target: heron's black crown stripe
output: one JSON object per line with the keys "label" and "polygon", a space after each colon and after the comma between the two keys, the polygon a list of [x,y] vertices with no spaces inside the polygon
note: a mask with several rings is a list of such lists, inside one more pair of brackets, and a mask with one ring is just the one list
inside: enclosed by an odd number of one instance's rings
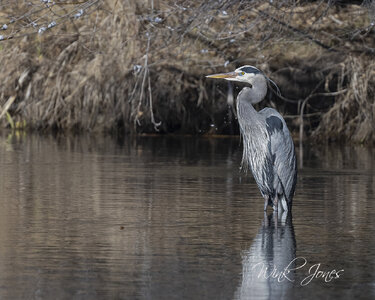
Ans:
{"label": "heron's black crown stripe", "polygon": [[261,73],[261,71],[254,67],[246,66],[241,68],[240,69],[240,70],[246,73],[252,73],[256,74]]}

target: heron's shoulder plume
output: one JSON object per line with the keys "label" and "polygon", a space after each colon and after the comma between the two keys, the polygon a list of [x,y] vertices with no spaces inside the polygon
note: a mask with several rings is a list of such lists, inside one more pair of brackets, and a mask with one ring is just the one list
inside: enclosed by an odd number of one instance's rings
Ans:
{"label": "heron's shoulder plume", "polygon": [[269,78],[270,77],[265,76],[269,82],[273,84],[276,88],[277,94],[279,96],[281,96],[281,94],[280,90],[278,86],[274,81]]}
{"label": "heron's shoulder plume", "polygon": [[267,128],[270,134],[276,131],[282,131],[283,129],[283,124],[281,120],[276,116],[273,115],[267,118],[266,119]]}

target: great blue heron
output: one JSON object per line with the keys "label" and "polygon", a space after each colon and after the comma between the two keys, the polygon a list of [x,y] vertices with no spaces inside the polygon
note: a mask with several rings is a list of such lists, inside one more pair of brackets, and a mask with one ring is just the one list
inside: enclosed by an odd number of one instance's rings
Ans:
{"label": "great blue heron", "polygon": [[243,139],[243,146],[242,166],[247,169],[250,168],[262,195],[265,201],[264,206],[265,211],[269,204],[275,211],[280,207],[286,211],[291,210],[297,176],[297,167],[294,146],[291,136],[284,119],[276,110],[267,107],[258,112],[254,109],[253,105],[263,100],[267,92],[267,84],[269,79],[258,69],[252,66],[247,65],[239,68],[232,72],[205,76],[209,78],[222,78],[227,80],[246,83],[249,87],[244,87],[239,94],[237,98],[237,112],[241,135]]}

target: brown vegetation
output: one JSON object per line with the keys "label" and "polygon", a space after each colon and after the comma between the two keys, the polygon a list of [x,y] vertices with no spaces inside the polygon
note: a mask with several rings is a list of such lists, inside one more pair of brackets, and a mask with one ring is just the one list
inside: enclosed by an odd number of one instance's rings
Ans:
{"label": "brown vegetation", "polygon": [[[237,133],[235,114],[230,106],[232,97],[227,84],[204,80],[204,74],[232,69],[243,64],[256,65],[278,83],[282,93],[280,97],[271,92],[262,105],[274,106],[283,113],[293,131],[324,140],[352,140],[358,142],[370,142],[374,140],[373,131],[375,114],[374,101],[374,15],[375,5],[373,1],[365,1],[360,5],[356,1],[327,3],[323,1],[256,1],[204,1],[118,0],[56,1],[54,5],[35,0],[29,2],[34,10],[19,1],[14,4],[1,4],[0,25],[8,23],[8,28],[0,32],[4,39],[0,43],[0,103],[3,115],[8,114],[8,119],[2,118],[2,126],[16,126],[43,129],[49,128],[67,130],[203,133]],[[18,17],[10,24],[11,16]],[[57,23],[48,29],[52,22]]]}

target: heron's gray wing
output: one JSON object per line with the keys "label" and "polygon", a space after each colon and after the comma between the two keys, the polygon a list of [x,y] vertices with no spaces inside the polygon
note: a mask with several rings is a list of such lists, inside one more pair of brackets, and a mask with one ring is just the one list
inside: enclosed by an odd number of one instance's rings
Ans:
{"label": "heron's gray wing", "polygon": [[297,169],[294,146],[291,136],[284,119],[282,117],[277,111],[271,108],[265,108],[259,112],[265,119],[270,141],[270,147],[274,168],[275,176],[274,186],[277,192],[284,194],[288,202],[291,202],[294,194],[295,185],[296,183]]}

